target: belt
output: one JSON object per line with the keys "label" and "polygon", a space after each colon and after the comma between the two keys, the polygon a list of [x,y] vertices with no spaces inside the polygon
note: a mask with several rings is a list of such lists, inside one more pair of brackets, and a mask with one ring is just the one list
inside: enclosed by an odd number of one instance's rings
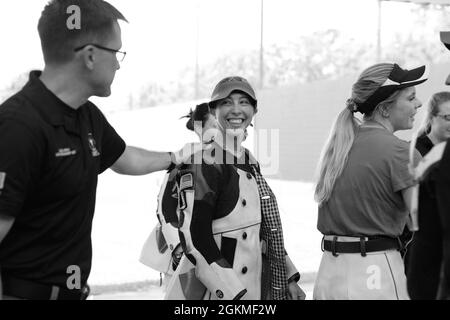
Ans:
{"label": "belt", "polygon": [[3,294],[9,296],[30,300],[86,300],[90,293],[90,289],[88,285],[86,285],[79,289],[70,290],[62,287],[41,284],[26,280],[13,277],[9,275],[2,274]]}
{"label": "belt", "polygon": [[402,249],[402,244],[399,238],[381,237],[360,237],[359,241],[343,242],[337,241],[338,237],[336,236],[331,240],[327,240],[323,239],[322,245],[322,249],[326,251],[332,252],[333,256],[338,256],[339,253],[360,253],[363,257],[366,256],[366,253],[373,252],[389,250],[393,249],[400,250]]}

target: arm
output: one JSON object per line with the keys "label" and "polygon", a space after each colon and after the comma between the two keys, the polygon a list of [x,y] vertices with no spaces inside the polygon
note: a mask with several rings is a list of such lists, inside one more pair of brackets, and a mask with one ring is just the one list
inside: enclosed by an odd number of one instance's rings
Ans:
{"label": "arm", "polygon": [[392,156],[389,161],[390,173],[393,193],[399,193],[402,195],[403,201],[409,214],[407,222],[408,229],[411,231],[417,231],[419,227],[418,226],[417,216],[418,212],[418,185],[413,172],[409,169],[421,161],[421,155],[417,150],[413,149],[409,152],[410,145],[404,142],[400,142],[395,145]]}
{"label": "arm", "polygon": [[165,152],[160,152],[150,151],[143,149],[126,145],[125,141],[122,139],[97,107],[93,106],[91,111],[93,115],[100,124],[99,127],[98,139],[101,139],[101,161],[99,174],[110,168],[117,173],[125,175],[131,175],[135,176],[148,174],[154,172],[168,169],[172,162],[178,164],[176,154]]}
{"label": "arm", "polygon": [[298,284],[298,282],[300,279],[300,274],[293,263],[288,255],[286,253],[286,270],[288,281],[288,295],[291,301],[292,300],[304,300],[306,299],[306,295],[303,290],[302,290]]}
{"label": "arm", "polygon": [[135,176],[148,174],[154,172],[168,169],[172,165],[177,165],[181,164],[189,159],[191,155],[202,150],[202,144],[198,143],[187,143],[181,150],[174,152],[155,152],[142,149],[135,147],[127,146],[123,154],[113,165],[111,169],[117,173],[125,175],[131,175]]}
{"label": "arm", "polygon": [[286,270],[288,281],[290,282],[295,281],[293,282],[298,282],[300,279],[300,274],[293,263],[290,258],[286,252]]}
{"label": "arm", "polygon": [[134,147],[127,146],[123,154],[113,165],[111,169],[117,173],[125,175],[131,175],[135,176],[148,174],[154,172],[164,170],[168,168],[172,162],[172,158],[169,152],[158,152],[150,151]]}
{"label": "arm", "polygon": [[[0,214],[0,244],[6,236],[10,230],[15,220],[15,218],[6,215]],[[0,300],[1,300],[3,295],[2,286],[1,271],[0,273]],[[0,272],[1,270],[1,264],[0,266]]]}
{"label": "arm", "polygon": [[186,257],[196,266],[196,276],[211,293],[215,298],[227,300],[235,300],[239,299],[247,292],[235,272],[223,256],[220,251],[215,241],[212,231],[213,216],[217,200],[218,186],[220,184],[218,175],[214,175],[214,167],[210,166],[192,165],[185,170],[181,171],[178,179],[179,203],[178,209],[180,238]]}
{"label": "arm", "polygon": [[406,206],[409,213],[409,218],[407,222],[408,227],[410,231],[416,231],[419,229],[418,222],[418,204],[417,206],[418,200],[418,185],[416,185],[402,190],[402,195]]}
{"label": "arm", "polygon": [[[21,122],[6,116],[0,118],[0,221],[0,244],[2,243],[11,229],[17,216],[21,214],[26,197],[37,176],[42,164],[42,155],[43,151],[40,147],[39,132],[35,132]],[[2,296],[2,284],[0,278],[0,299]],[[2,262],[0,260],[0,269]]]}

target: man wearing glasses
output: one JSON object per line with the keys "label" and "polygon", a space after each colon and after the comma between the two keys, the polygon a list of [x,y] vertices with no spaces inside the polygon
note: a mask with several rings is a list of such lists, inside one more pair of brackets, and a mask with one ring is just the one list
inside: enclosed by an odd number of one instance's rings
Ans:
{"label": "man wearing glasses", "polygon": [[[101,0],[51,0],[43,11],[38,25],[45,65],[44,70],[31,72],[29,81],[23,89],[0,106],[0,299],[7,296],[22,299],[85,299],[88,295],[87,281],[91,267],[91,230],[95,204],[97,176],[109,168],[121,174],[140,175],[166,169],[178,158],[172,153],[153,152],[128,146],[111,126],[98,108],[88,100],[91,96],[108,97],[111,93],[111,85],[125,55],[121,50],[121,30],[117,20],[127,20],[113,5]],[[79,8],[81,28],[68,28],[69,7]]]}

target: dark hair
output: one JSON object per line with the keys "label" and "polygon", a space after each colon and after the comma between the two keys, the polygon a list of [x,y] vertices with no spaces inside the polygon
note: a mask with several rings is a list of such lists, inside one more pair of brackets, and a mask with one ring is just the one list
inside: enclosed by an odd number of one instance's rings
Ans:
{"label": "dark hair", "polygon": [[[73,57],[75,48],[99,40],[109,39],[114,25],[119,19],[128,22],[121,12],[107,2],[102,0],[51,0],[45,7],[39,20],[38,29],[45,63],[60,64],[70,61]],[[71,14],[68,8],[72,6],[77,6],[80,10],[81,28],[71,30],[67,25]]]}
{"label": "dark hair", "polygon": [[211,113],[210,112],[209,104],[207,103],[202,103],[202,104],[195,106],[197,107],[193,110],[191,109],[189,113],[189,114],[184,117],[189,119],[186,124],[187,129],[194,131],[194,124],[197,120],[202,122],[202,126],[203,128],[205,124],[208,119],[208,117]]}

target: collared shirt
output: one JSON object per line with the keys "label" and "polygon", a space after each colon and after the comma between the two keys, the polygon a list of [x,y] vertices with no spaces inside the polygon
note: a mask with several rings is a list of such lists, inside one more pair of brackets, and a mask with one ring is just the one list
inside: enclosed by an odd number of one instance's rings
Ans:
{"label": "collared shirt", "polygon": [[114,164],[125,150],[125,143],[111,126],[98,108],[91,102],[86,103],[76,110],[69,107],[48,90],[39,78],[41,72],[31,72],[29,81],[22,90],[0,106],[0,213],[16,218],[13,227],[0,245],[0,265],[4,274],[10,274],[16,277],[45,284],[65,286],[69,277],[78,274],[83,285],[87,280],[91,267],[92,250],[91,245],[91,230],[96,196],[97,176]]}
{"label": "collared shirt", "polygon": [[[415,182],[408,169],[409,159],[409,143],[400,139],[385,129],[369,127],[360,127],[357,133],[342,174],[336,180],[330,199],[319,208],[318,217],[318,228],[321,233],[327,235],[356,236],[383,236],[398,237],[402,232],[406,224],[408,213],[401,191],[413,186]],[[414,156],[417,163],[420,158],[419,152],[415,151]]]}
{"label": "collared shirt", "polygon": [[436,180],[437,200],[439,213],[442,227],[443,241],[443,269],[445,282],[443,284],[443,291],[447,294],[446,298],[448,299],[450,295],[450,223],[450,182],[450,139],[447,141],[445,150],[438,167],[439,173]]}

